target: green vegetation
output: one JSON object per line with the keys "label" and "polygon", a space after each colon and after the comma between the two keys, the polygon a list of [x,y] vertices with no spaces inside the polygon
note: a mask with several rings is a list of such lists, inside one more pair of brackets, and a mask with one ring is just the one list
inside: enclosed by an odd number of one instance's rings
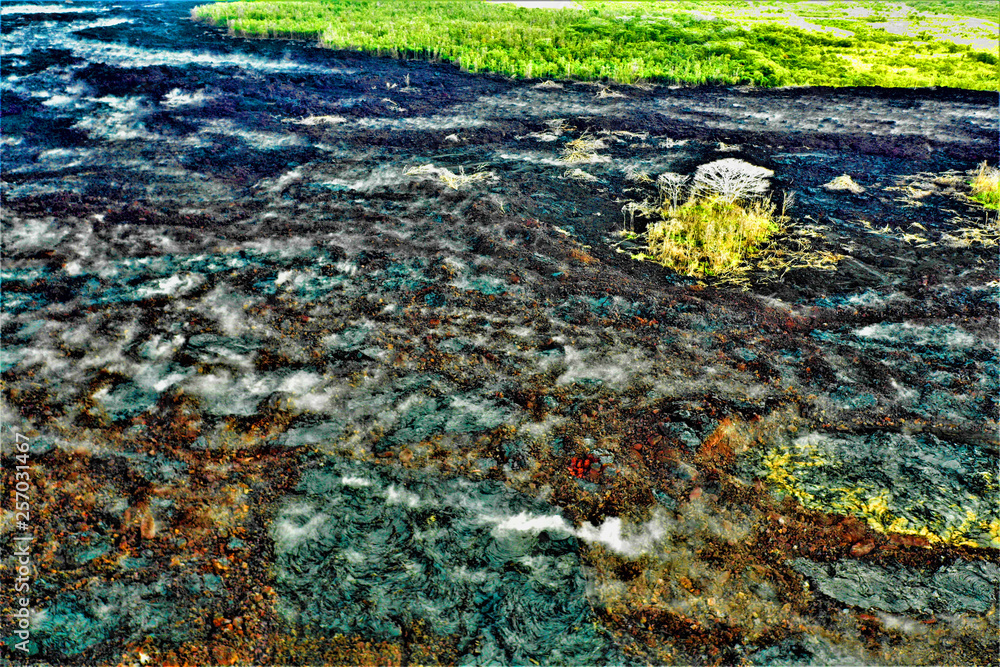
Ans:
{"label": "green vegetation", "polygon": [[970,184],[973,192],[973,199],[982,203],[984,207],[1000,210],[1000,169],[988,166],[984,161],[979,167]]}
{"label": "green vegetation", "polygon": [[[754,280],[774,280],[790,270],[806,268],[821,271],[833,271],[844,256],[813,247],[813,240],[824,234],[810,225],[795,225],[772,203],[768,190],[768,178],[773,175],[771,171],[737,159],[727,158],[699,166],[692,177],[671,173],[662,174],[654,181],[659,190],[655,197],[627,203],[623,208],[625,228],[617,234],[624,240],[613,245],[637,260],[655,262],[688,276],[709,279],[714,283],[749,289]],[[650,184],[654,183],[647,173],[631,170],[626,173],[627,181]],[[635,230],[636,216],[646,219],[645,230],[640,233]]]}
{"label": "green vegetation", "polygon": [[[935,39],[931,32],[915,36],[891,33],[876,25],[883,17],[880,3],[756,3],[756,7],[708,2],[580,2],[584,9],[542,10],[461,0],[325,0],[289,2],[235,2],[198,6],[192,15],[229,28],[232,33],[248,36],[315,39],[332,48],[360,50],[378,55],[454,62],[469,71],[491,71],[524,78],[565,78],[633,83],[642,81],[777,85],[862,85],[900,87],[944,86],[995,91],[1000,86],[994,53],[965,44]],[[864,19],[852,18],[858,5],[872,7]],[[794,7],[796,26],[785,11]]]}
{"label": "green vegetation", "polygon": [[[688,186],[688,177],[672,173],[663,174],[657,179],[658,195],[655,201],[632,202],[623,207],[627,223],[638,213],[653,220],[642,235],[648,249],[634,258],[654,261],[685,275],[700,277],[718,276],[732,272],[749,256],[757,252],[773,235],[781,230],[780,222],[784,216],[776,216],[776,207],[765,194],[770,171],[730,157],[703,165],[696,171],[692,184]],[[622,235],[632,240],[639,238],[629,225]],[[631,174],[631,180],[652,182],[645,174]]]}
{"label": "green vegetation", "polygon": [[752,254],[779,229],[775,216],[775,205],[768,201],[756,201],[746,204],[727,202],[717,197],[689,201],[675,209],[667,210],[663,219],[647,227],[646,236],[650,258],[682,274],[693,276],[711,276],[723,274],[736,268],[748,255]]}
{"label": "green vegetation", "polygon": [[906,4],[921,12],[985,19],[990,21],[997,22],[1000,14],[996,0],[908,0]]}

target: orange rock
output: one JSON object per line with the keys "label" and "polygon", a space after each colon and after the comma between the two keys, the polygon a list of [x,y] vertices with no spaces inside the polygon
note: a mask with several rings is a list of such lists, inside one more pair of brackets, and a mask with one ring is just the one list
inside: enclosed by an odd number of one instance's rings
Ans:
{"label": "orange rock", "polygon": [[212,652],[218,664],[223,665],[236,665],[239,661],[239,657],[235,650],[225,645],[218,645],[212,648]]}
{"label": "orange rock", "polygon": [[732,462],[734,455],[733,448],[729,441],[729,437],[733,424],[729,417],[722,419],[719,425],[700,447],[698,456],[701,461],[717,465],[727,465]]}
{"label": "orange rock", "polygon": [[926,538],[916,535],[898,534],[894,533],[889,535],[889,540],[895,544],[907,546],[918,546],[928,548],[932,545],[930,543]]}
{"label": "orange rock", "polygon": [[154,539],[157,533],[157,528],[156,521],[152,514],[149,510],[146,510],[142,517],[140,525],[140,533],[142,538],[147,540]]}
{"label": "orange rock", "polygon": [[850,551],[850,555],[856,557],[867,555],[869,553],[873,550],[875,545],[870,541],[866,541],[864,542],[859,542],[853,545]]}

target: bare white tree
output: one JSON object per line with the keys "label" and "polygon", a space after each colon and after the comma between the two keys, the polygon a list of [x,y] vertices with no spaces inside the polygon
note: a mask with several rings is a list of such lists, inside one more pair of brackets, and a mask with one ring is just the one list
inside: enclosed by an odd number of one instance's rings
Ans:
{"label": "bare white tree", "polygon": [[683,191],[683,187],[689,181],[689,176],[668,172],[657,177],[657,182],[662,200],[665,203],[668,199],[671,203],[671,208],[676,210],[678,201]]}
{"label": "bare white tree", "polygon": [[724,201],[730,203],[764,193],[768,187],[767,179],[774,175],[772,171],[735,158],[725,158],[697,167],[694,177],[694,187],[697,192],[710,192],[718,196]]}

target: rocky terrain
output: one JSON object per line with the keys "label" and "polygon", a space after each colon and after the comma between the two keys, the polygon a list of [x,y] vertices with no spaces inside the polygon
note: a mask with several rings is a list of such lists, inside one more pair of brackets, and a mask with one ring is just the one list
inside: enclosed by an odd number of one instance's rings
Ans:
{"label": "rocky terrain", "polygon": [[[170,664],[996,664],[998,654],[997,217],[968,198],[969,173],[982,160],[997,164],[998,94],[947,90],[685,88],[522,81],[464,73],[447,64],[382,59],[294,42],[250,41],[189,21],[191,4],[82,3],[4,6],[2,29],[2,289],[3,551],[5,571],[16,572],[15,537],[30,536],[30,650],[17,649],[14,587],[2,588],[4,655],[12,660],[64,665]],[[621,210],[655,191],[640,174],[685,173],[726,156],[772,169],[773,199],[786,202],[787,229],[737,282],[696,280],[632,258],[616,231],[644,224]],[[30,520],[14,510],[26,460]]]}

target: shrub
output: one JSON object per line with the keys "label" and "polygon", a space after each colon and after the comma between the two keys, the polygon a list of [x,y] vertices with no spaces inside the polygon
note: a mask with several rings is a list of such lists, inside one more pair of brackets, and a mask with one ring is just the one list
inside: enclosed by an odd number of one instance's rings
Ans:
{"label": "shrub", "polygon": [[[659,202],[631,202],[623,207],[623,213],[633,216],[637,213],[649,218],[659,217],[648,225],[644,234],[648,250],[636,257],[657,262],[683,274],[693,276],[719,275],[733,270],[748,256],[760,249],[780,228],[775,206],[765,195],[772,171],[737,159],[728,158],[703,165],[696,170],[692,184],[686,188],[689,177],[674,173],[661,174],[656,181],[659,191]],[[686,193],[689,198],[679,205]]]}
{"label": "shrub", "polygon": [[968,53],[968,56],[971,60],[984,63],[990,65],[995,65],[1000,64],[1000,59],[995,55],[991,53],[983,51],[973,51]]}
{"label": "shrub", "polygon": [[697,167],[694,177],[694,185],[695,195],[717,196],[723,202],[732,203],[765,193],[768,186],[767,179],[773,175],[773,171],[733,158],[726,158]]}
{"label": "shrub", "polygon": [[689,176],[669,172],[660,175],[656,181],[659,188],[662,203],[665,205],[668,200],[671,202],[671,208],[676,209],[684,187],[689,179]]}

